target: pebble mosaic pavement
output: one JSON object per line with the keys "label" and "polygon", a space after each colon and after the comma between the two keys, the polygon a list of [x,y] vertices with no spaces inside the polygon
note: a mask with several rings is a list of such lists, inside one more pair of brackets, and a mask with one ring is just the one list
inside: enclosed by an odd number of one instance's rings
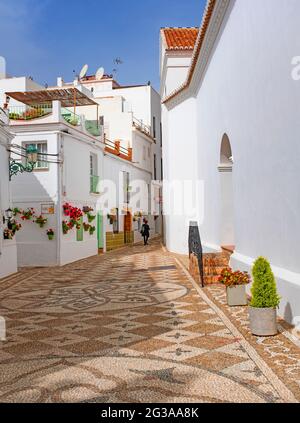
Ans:
{"label": "pebble mosaic pavement", "polygon": [[162,248],[158,239],[153,241],[149,247],[135,246],[88,259],[59,268],[27,269],[0,282],[0,313],[7,321],[7,340],[0,343],[0,402],[151,402],[169,403],[178,402],[243,402],[260,403],[297,402],[300,398],[300,348],[286,333],[284,327],[278,337],[266,340],[253,337],[248,333],[246,308],[227,309],[223,287],[198,288],[181,262]]}

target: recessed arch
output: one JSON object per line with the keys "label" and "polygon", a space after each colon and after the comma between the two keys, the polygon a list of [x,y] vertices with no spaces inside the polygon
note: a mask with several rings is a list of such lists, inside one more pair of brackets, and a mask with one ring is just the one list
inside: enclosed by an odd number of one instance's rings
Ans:
{"label": "recessed arch", "polygon": [[220,165],[231,165],[232,167],[233,161],[233,157],[231,145],[228,135],[225,133],[222,138],[220,152]]}
{"label": "recessed arch", "polygon": [[220,149],[219,166],[218,168],[220,176],[220,246],[232,247],[235,245],[234,224],[234,203],[233,180],[233,153],[230,140],[227,134],[224,134],[221,141]]}

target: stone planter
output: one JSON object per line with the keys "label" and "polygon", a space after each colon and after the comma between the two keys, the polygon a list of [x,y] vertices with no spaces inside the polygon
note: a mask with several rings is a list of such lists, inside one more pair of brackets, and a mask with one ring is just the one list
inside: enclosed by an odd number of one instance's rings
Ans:
{"label": "stone planter", "polygon": [[246,290],[246,285],[239,285],[235,286],[229,287],[226,288],[227,294],[227,302],[229,306],[244,306],[248,304]]}
{"label": "stone planter", "polygon": [[250,329],[253,335],[265,337],[266,336],[273,336],[277,335],[278,331],[277,322],[277,312],[276,308],[254,308],[250,306],[249,309]]}

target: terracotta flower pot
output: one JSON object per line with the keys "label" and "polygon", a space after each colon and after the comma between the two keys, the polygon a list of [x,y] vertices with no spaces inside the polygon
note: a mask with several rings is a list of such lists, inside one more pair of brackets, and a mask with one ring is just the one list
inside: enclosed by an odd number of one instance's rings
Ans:
{"label": "terracotta flower pot", "polygon": [[227,294],[227,302],[229,306],[244,306],[248,304],[246,290],[246,286],[244,285],[235,285],[237,286],[228,287],[226,288]]}
{"label": "terracotta flower pot", "polygon": [[265,337],[268,336],[273,336],[277,335],[278,331],[277,322],[277,312],[276,308],[256,308],[249,306],[250,329],[253,335]]}

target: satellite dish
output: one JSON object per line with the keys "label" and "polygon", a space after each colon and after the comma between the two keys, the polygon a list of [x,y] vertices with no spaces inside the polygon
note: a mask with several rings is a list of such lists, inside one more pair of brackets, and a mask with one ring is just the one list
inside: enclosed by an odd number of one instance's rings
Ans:
{"label": "satellite dish", "polygon": [[101,80],[104,75],[104,69],[105,68],[101,67],[97,70],[96,75],[96,80]]}
{"label": "satellite dish", "polygon": [[86,65],[88,64],[84,65],[80,72],[79,76],[80,78],[81,79],[85,77],[87,73],[88,69],[88,65]]}

